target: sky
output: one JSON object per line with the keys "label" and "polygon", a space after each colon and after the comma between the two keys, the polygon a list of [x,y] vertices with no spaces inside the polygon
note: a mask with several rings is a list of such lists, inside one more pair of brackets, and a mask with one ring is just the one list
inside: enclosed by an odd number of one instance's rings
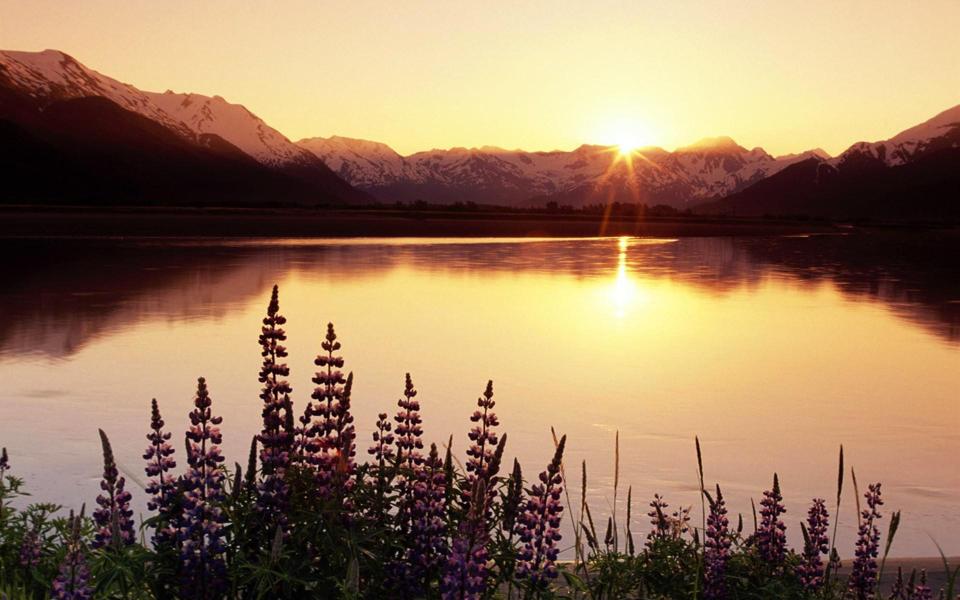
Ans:
{"label": "sky", "polygon": [[363,0],[258,2],[210,0],[202,1],[0,0],[0,48],[18,50],[59,49],[93,69],[146,90],[216,94],[243,105],[293,140],[334,134],[385,142],[403,154],[435,148],[494,146],[532,150],[572,149],[583,143],[655,144],[672,149],[708,136],[729,135],[746,147],[761,146],[776,155],[820,147],[835,155],[856,141],[885,139],[960,102],[960,0],[888,1],[611,1],[368,2]]}

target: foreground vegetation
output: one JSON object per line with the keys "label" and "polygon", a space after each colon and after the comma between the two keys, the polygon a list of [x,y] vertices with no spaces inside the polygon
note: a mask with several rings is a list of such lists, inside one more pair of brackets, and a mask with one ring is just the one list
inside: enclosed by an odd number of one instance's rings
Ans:
{"label": "foreground vegetation", "polygon": [[[462,463],[452,438],[442,447],[425,445],[417,391],[409,375],[394,417],[380,413],[365,461],[359,461],[351,406],[352,374],[344,374],[339,342],[331,324],[316,360],[315,389],[303,408],[295,412],[287,377],[284,323],[275,286],[261,330],[262,431],[252,440],[247,466],[226,467],[221,452],[220,418],[204,379],[199,379],[182,455],[177,452],[156,400],[152,402],[145,460],[149,517],[137,526],[130,506],[132,495],[117,468],[108,437],[101,431],[104,471],[94,510],[64,513],[58,505],[26,503],[23,485],[5,448],[0,456],[0,599],[13,600],[32,598],[446,598],[660,598],[933,599],[924,573],[902,574],[888,594],[879,595],[878,582],[899,522],[899,513],[890,514],[885,540],[881,537],[882,503],[881,484],[869,484],[859,507],[859,533],[848,576],[840,576],[840,553],[833,545],[845,474],[841,449],[836,504],[813,498],[803,529],[803,548],[788,549],[781,492],[776,474],[747,527],[741,518],[731,524],[720,486],[706,487],[697,443],[702,503],[700,524],[692,523],[692,507],[673,507],[656,494],[645,511],[648,524],[635,534],[632,488],[627,490],[626,515],[621,523],[615,509],[603,520],[596,519],[586,500],[587,466],[580,465],[577,503],[572,502],[563,456],[566,438],[554,435],[554,457],[536,476],[525,479],[520,464],[502,465],[507,435],[499,431],[492,383],[488,383],[472,416]],[[954,598],[957,570],[949,573],[941,598]],[[562,540],[560,525],[565,514],[572,521],[573,540]],[[560,550],[572,551],[573,562],[558,563]],[[620,477],[616,476],[613,492],[616,508]]]}

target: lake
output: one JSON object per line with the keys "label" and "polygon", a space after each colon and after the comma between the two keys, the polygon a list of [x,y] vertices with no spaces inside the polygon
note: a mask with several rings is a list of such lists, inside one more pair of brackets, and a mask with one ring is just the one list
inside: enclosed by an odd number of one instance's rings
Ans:
{"label": "lake", "polygon": [[[273,283],[279,284],[281,311],[286,317],[294,402],[302,408],[328,320],[336,324],[348,370],[355,372],[353,404],[362,459],[378,412],[394,413],[408,371],[419,389],[427,441],[443,442],[453,433],[455,453],[463,459],[469,416],[488,379],[493,379],[502,431],[508,431],[507,455],[519,457],[528,478],[543,469],[553,452],[550,427],[569,436],[566,459],[575,498],[579,493],[579,463],[587,460],[593,516],[604,520],[612,503],[614,436],[619,431],[621,458],[618,512],[622,519],[627,485],[633,486],[635,533],[646,533],[646,504],[657,491],[673,506],[692,504],[699,524],[694,435],[701,437],[707,486],[720,481],[734,517],[740,511],[751,528],[750,498],[758,499],[778,471],[785,496],[791,542],[799,543],[799,524],[813,496],[826,497],[832,514],[840,443],[861,485],[882,480],[887,510],[903,509],[903,520],[893,555],[936,555],[931,535],[951,554],[960,554],[960,242],[947,234],[857,233],[790,237],[540,239],[4,240],[0,295],[0,445],[8,446],[14,473],[24,477],[36,498],[76,506],[94,503],[100,470],[98,426],[109,432],[122,470],[140,482],[151,398],[157,397],[169,428],[183,431],[198,376],[206,377],[223,427],[228,464],[244,459],[260,419],[258,333]],[[848,476],[841,515],[842,555],[850,558],[855,525],[852,483]]]}

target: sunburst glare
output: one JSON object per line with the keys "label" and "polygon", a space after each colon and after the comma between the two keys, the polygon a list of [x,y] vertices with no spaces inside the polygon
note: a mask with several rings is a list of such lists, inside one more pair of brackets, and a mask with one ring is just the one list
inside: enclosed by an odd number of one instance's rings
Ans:
{"label": "sunburst glare", "polygon": [[603,144],[615,147],[616,151],[622,156],[627,156],[639,149],[653,144],[656,138],[651,125],[637,120],[619,119],[608,123],[604,126],[597,138]]}

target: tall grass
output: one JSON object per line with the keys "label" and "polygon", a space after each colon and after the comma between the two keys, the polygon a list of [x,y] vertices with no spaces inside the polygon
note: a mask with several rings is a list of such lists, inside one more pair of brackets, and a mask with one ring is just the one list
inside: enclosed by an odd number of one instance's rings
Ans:
{"label": "tall grass", "polygon": [[[893,512],[879,565],[881,500],[879,484],[870,484],[862,509],[851,577],[841,578],[835,540],[845,471],[841,449],[833,534],[828,536],[829,516],[823,499],[814,499],[804,529],[805,544],[798,552],[786,546],[778,477],[764,494],[752,534],[744,532],[742,516],[732,528],[720,486],[706,481],[701,441],[694,438],[701,517],[698,526],[691,525],[691,506],[673,506],[659,494],[650,502],[645,536],[634,525],[635,488],[627,486],[625,511],[621,511],[620,432],[614,437],[612,505],[596,513],[589,504],[587,463],[580,463],[580,497],[575,503],[563,457],[567,439],[550,428],[553,457],[547,465],[525,476],[520,462],[501,468],[508,436],[500,430],[492,381],[481,392],[464,438],[425,448],[419,394],[408,374],[392,420],[388,411],[380,412],[365,460],[359,459],[351,409],[353,373],[345,372],[341,344],[331,323],[316,360],[315,388],[298,414],[287,376],[285,334],[278,289],[274,288],[260,332],[262,430],[251,442],[247,465],[227,466],[220,451],[223,436],[214,393],[200,377],[183,445],[178,449],[155,400],[149,405],[145,463],[148,516],[136,525],[129,509],[131,493],[117,470],[107,433],[101,432],[105,470],[92,519],[83,507],[65,516],[60,506],[27,502],[25,488],[4,448],[0,458],[0,596],[3,600],[112,598],[157,599],[359,598],[528,599],[540,598],[839,599],[879,598],[876,586],[901,519]],[[928,593],[923,573],[904,582],[902,577],[890,598],[920,600]],[[957,574],[945,562],[949,581],[944,593],[954,597]],[[560,522],[568,520],[574,539],[563,540]],[[572,553],[572,562],[560,562],[561,550]]]}

